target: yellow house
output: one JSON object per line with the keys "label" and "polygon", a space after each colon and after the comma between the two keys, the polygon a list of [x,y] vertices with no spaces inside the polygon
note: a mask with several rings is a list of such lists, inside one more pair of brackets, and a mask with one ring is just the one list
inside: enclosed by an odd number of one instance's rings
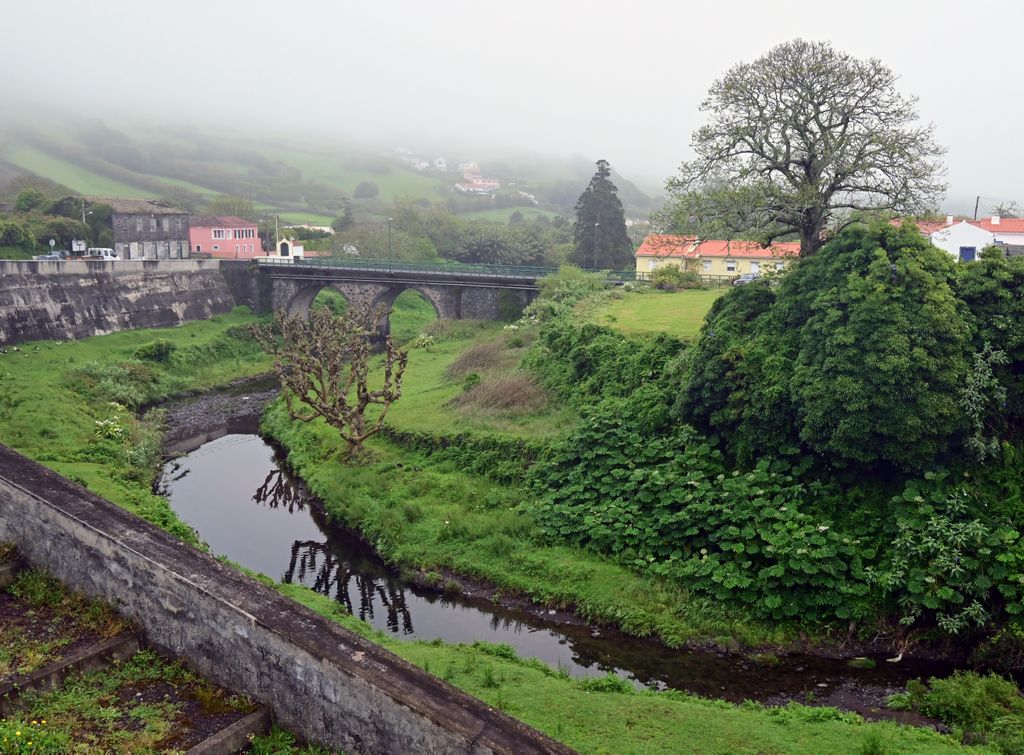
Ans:
{"label": "yellow house", "polygon": [[663,265],[680,266],[685,270],[708,276],[735,277],[744,274],[759,274],[782,269],[793,260],[798,259],[800,246],[798,242],[778,242],[766,248],[754,242],[734,240],[708,240],[698,241],[696,237],[662,234],[649,234],[636,252],[636,272],[641,278]]}

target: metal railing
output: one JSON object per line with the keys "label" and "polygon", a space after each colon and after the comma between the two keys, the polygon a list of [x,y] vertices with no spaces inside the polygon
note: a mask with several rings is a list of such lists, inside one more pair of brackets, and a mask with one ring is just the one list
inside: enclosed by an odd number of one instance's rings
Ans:
{"label": "metal railing", "polygon": [[[306,258],[290,257],[286,258],[261,258],[254,261],[261,266],[358,272],[372,272],[390,274],[424,274],[441,277],[485,278],[534,281],[558,272],[556,267],[419,261],[377,259],[355,259],[347,257],[316,257]],[[617,285],[631,282],[650,283],[651,273],[632,270],[616,271],[602,271],[608,284]],[[701,284],[709,286],[721,286],[730,285],[738,275],[716,275],[698,274]]]}
{"label": "metal railing", "polygon": [[[427,274],[432,276],[513,279],[534,281],[557,272],[559,268],[538,266],[522,266],[449,262],[427,262],[379,259],[354,259],[339,257],[315,257],[311,258],[264,258],[257,261],[260,266],[285,266],[291,269],[324,269],[340,271],[415,274]],[[604,271],[610,283],[630,282],[638,278],[634,270],[620,271]]]}

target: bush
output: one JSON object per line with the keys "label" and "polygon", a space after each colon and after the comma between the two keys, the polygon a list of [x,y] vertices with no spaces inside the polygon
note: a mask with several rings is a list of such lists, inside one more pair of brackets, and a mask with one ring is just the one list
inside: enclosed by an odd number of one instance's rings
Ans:
{"label": "bush", "polygon": [[703,284],[698,273],[690,271],[684,271],[679,265],[665,265],[658,268],[650,274],[650,282],[656,288],[669,291],[700,288]]}
{"label": "bush", "polygon": [[979,735],[997,746],[1004,753],[1019,753],[1024,751],[1024,698],[1014,683],[995,674],[982,675],[972,672],[959,671],[944,679],[934,678],[927,684],[915,680],[908,684],[906,693],[890,697],[890,707],[913,710],[924,715],[939,719],[955,730],[961,738],[971,735]]}
{"label": "bush", "polygon": [[497,367],[501,362],[503,346],[500,341],[494,340],[473,344],[465,350],[454,360],[448,366],[445,371],[445,376],[449,378],[456,378],[469,373],[485,371]]}
{"label": "bush", "polygon": [[676,416],[724,438],[730,451],[745,465],[785,447],[802,447],[832,464],[872,472],[920,470],[941,461],[958,444],[966,425],[959,398],[968,369],[970,324],[952,289],[956,271],[951,258],[912,228],[877,227],[849,229],[825,245],[815,256],[800,261],[774,289],[763,286],[736,287],[713,306],[692,359],[687,363]]}
{"label": "bush", "polygon": [[133,356],[137,359],[141,360],[159,362],[168,362],[171,356],[177,348],[176,344],[166,339],[159,339],[137,347]]}
{"label": "bush", "polygon": [[453,399],[451,403],[462,408],[472,408],[494,412],[507,412],[521,414],[536,412],[543,408],[547,401],[546,392],[530,377],[523,374],[499,377],[479,382],[468,390]]}

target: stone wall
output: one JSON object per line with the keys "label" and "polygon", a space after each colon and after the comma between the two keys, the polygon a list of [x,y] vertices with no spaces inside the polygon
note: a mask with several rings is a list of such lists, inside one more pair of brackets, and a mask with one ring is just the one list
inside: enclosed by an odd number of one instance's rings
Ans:
{"label": "stone wall", "polygon": [[220,271],[218,260],[156,260],[80,261],[0,261],[0,346],[32,340],[78,338],[134,328],[172,326],[186,321],[199,320],[230,311],[236,303]]}
{"label": "stone wall", "polygon": [[15,541],[32,566],[45,568],[70,587],[118,605],[121,612],[139,622],[151,642],[181,656],[202,675],[271,706],[279,723],[314,743],[355,753],[567,753],[571,750],[465,694],[193,548],[7,448],[0,445],[0,541]]}

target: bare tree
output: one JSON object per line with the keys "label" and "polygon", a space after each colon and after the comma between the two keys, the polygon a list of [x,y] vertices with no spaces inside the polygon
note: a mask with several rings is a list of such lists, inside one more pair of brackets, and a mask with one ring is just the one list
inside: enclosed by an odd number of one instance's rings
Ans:
{"label": "bare tree", "polygon": [[[274,368],[282,387],[290,416],[305,423],[321,417],[338,431],[347,444],[345,459],[350,461],[362,452],[364,442],[381,430],[388,408],[400,398],[402,380],[409,353],[396,347],[389,336],[384,339],[384,362],[380,388],[372,391],[369,386],[373,340],[377,323],[383,319],[386,311],[383,307],[351,306],[342,316],[335,316],[326,308],[312,310],[308,318],[277,313],[274,325],[253,326],[253,333],[261,347],[274,357]],[[368,423],[365,412],[373,404],[381,407],[374,420]]]}
{"label": "bare tree", "polygon": [[779,45],[754,62],[738,64],[713,84],[700,109],[711,114],[710,122],[692,135],[696,159],[683,163],[678,176],[669,180],[667,187],[675,202],[675,220],[694,221],[710,217],[710,227],[729,229],[738,224],[740,232],[765,244],[785,235],[799,234],[802,255],[811,255],[821,246],[826,229],[837,230],[865,213],[884,212],[918,214],[933,210],[945,192],[944,168],[939,158],[945,151],[934,142],[932,125],[919,125],[915,97],[905,97],[895,90],[896,75],[877,59],[858,60],[826,44],[797,40]]}

